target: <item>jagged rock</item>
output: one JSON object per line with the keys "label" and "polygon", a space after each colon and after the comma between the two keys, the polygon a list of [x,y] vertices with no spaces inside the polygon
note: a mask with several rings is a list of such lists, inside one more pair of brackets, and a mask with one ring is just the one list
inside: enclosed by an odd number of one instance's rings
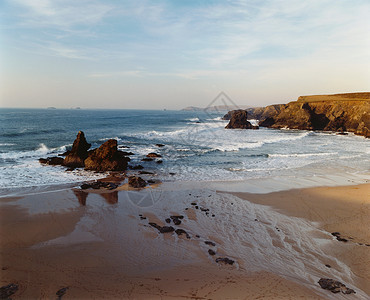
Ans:
{"label": "jagged rock", "polygon": [[91,152],[88,157],[85,161],[85,169],[88,170],[103,171],[101,172],[108,171],[119,171],[126,170],[127,168],[128,161],[130,161],[130,158],[126,157],[122,151],[117,150],[117,141],[113,139],[110,139],[103,144],[97,149]]}
{"label": "jagged rock", "polygon": [[228,129],[252,129],[253,126],[252,125],[248,120],[247,122],[247,111],[245,110],[237,110],[232,113],[230,120],[228,124],[225,128]]}
{"label": "jagged rock", "polygon": [[142,188],[146,186],[147,185],[146,181],[141,178],[142,177],[135,176],[131,176],[128,178],[128,182],[129,186],[136,188]]}
{"label": "jagged rock", "polygon": [[84,161],[88,156],[88,150],[91,146],[91,144],[87,143],[84,133],[81,131],[79,131],[71,149],[68,153],[64,160],[63,165],[70,167],[76,168],[77,167],[84,167]]}
{"label": "jagged rock", "polygon": [[155,153],[150,153],[146,155],[148,156],[146,157],[153,158],[158,158],[163,157],[159,154]]}
{"label": "jagged rock", "polygon": [[12,283],[5,286],[2,286],[0,289],[0,299],[9,299],[10,296],[14,294],[18,290],[19,286],[16,284]]}
{"label": "jagged rock", "polygon": [[220,258],[222,257],[218,258],[215,260],[217,263],[221,263],[233,265],[235,261],[226,257],[222,258]]}
{"label": "jagged rock", "polygon": [[321,288],[329,290],[333,293],[337,293],[341,292],[344,294],[349,294],[356,293],[353,289],[347,288],[345,285],[338,281],[332,279],[322,278],[318,281],[318,282]]}
{"label": "jagged rock", "polygon": [[64,158],[58,157],[48,157],[46,158],[41,158],[40,157],[39,162],[43,164],[54,165],[62,165],[64,160],[62,159]]}

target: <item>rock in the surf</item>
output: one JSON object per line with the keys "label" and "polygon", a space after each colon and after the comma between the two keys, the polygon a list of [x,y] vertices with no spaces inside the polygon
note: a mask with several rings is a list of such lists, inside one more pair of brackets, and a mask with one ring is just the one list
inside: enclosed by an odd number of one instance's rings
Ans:
{"label": "rock in the surf", "polygon": [[122,171],[127,169],[128,162],[130,161],[130,158],[126,157],[123,152],[117,149],[117,141],[114,139],[110,139],[103,144],[98,148],[91,152],[85,161],[85,170],[106,171]]}
{"label": "rock in the surf", "polygon": [[63,162],[63,165],[74,168],[79,167],[83,167],[85,166],[84,162],[85,160],[88,156],[88,150],[91,146],[91,144],[87,143],[84,133],[81,131],[79,131],[76,138],[74,142],[71,150],[65,158]]}

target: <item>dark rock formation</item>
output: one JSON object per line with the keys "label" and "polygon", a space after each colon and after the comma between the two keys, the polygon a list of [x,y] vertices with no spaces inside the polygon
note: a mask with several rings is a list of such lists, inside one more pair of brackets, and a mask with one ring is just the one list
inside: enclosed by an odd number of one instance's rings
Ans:
{"label": "dark rock formation", "polygon": [[297,101],[280,106],[280,110],[275,110],[269,114],[265,114],[259,125],[264,127],[277,128],[281,128],[286,127],[292,129],[315,130],[343,132],[347,131],[370,138],[370,93],[353,93],[351,94],[323,95],[321,96],[300,96]]}
{"label": "dark rock formation", "polygon": [[210,249],[208,251],[209,255],[214,256],[216,253],[214,250]]}
{"label": "dark rock formation", "polygon": [[253,128],[252,124],[248,121],[247,120],[247,111],[245,110],[237,110],[232,113],[230,120],[228,124],[225,128],[228,129],[253,129]]}
{"label": "dark rock formation", "polygon": [[69,288],[70,287],[65,287],[60,289],[56,292],[56,296],[58,296],[58,299],[61,299],[66,293]]}
{"label": "dark rock formation", "polygon": [[210,241],[205,241],[205,244],[212,246],[216,246],[216,244],[214,242]]}
{"label": "dark rock formation", "polygon": [[18,291],[19,286],[16,284],[12,283],[5,286],[2,286],[0,289],[0,299],[9,299],[10,296],[14,294],[14,293]]}
{"label": "dark rock formation", "polygon": [[340,233],[338,232],[333,232],[332,235],[335,236],[338,241],[344,242],[348,242],[348,240],[344,238],[342,238]]}
{"label": "dark rock formation", "polygon": [[170,216],[170,217],[175,225],[180,225],[181,223],[181,219],[185,218],[182,216]]}
{"label": "dark rock formation", "polygon": [[43,164],[54,165],[62,165],[64,160],[62,159],[64,158],[58,157],[49,157],[47,158],[41,158],[40,157],[39,162]]}
{"label": "dark rock formation", "polygon": [[91,146],[91,144],[87,143],[83,132],[79,131],[75,140],[72,147],[71,151],[69,151],[67,156],[66,156],[64,160],[63,165],[70,167],[76,168],[77,167],[83,167],[85,166],[84,161],[88,156],[88,150]]}
{"label": "dark rock formation", "polygon": [[353,289],[347,288],[345,285],[338,281],[332,279],[322,278],[318,281],[318,282],[321,288],[329,290],[333,293],[337,293],[341,292],[344,294],[349,294],[356,293]]}
{"label": "dark rock formation", "polygon": [[142,188],[146,186],[147,185],[146,181],[141,178],[141,177],[134,176],[130,176],[128,179],[128,185],[134,188]]}
{"label": "dark rock formation", "polygon": [[113,182],[99,181],[94,181],[96,182],[89,183],[85,183],[80,186],[80,187],[82,190],[91,189],[96,189],[105,188],[109,190],[112,190],[117,188],[118,186],[119,185]]}
{"label": "dark rock formation", "polygon": [[162,144],[156,144],[157,147],[164,147],[166,145]]}
{"label": "dark rock formation", "polygon": [[91,152],[88,157],[85,161],[85,170],[106,171],[119,171],[126,170],[128,162],[130,159],[124,155],[122,151],[117,150],[117,141],[111,138],[98,148]]}
{"label": "dark rock formation", "polygon": [[164,226],[159,229],[160,233],[169,233],[175,231],[175,229],[171,226]]}
{"label": "dark rock formation", "polygon": [[135,166],[130,166],[130,169],[135,170],[141,170],[145,168],[141,165],[137,165]]}
{"label": "dark rock formation", "polygon": [[178,236],[182,236],[180,235],[185,234],[186,238],[188,239],[192,238],[190,236],[185,230],[181,229],[176,229],[175,232]]}
{"label": "dark rock formation", "polygon": [[159,154],[155,153],[151,153],[147,154],[147,157],[152,158],[159,158],[163,157]]}
{"label": "dark rock formation", "polygon": [[222,257],[218,258],[215,260],[217,263],[221,263],[233,265],[235,261],[226,257],[222,258],[220,258]]}

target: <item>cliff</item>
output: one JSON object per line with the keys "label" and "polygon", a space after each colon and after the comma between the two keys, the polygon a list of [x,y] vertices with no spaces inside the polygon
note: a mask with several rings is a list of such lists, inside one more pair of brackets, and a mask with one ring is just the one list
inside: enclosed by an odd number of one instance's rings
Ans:
{"label": "cliff", "polygon": [[284,105],[266,106],[262,112],[258,111],[261,117],[259,125],[272,128],[282,128],[284,127],[292,129],[332,131],[343,132],[347,131],[370,138],[370,93],[349,93],[347,94],[304,96],[299,97],[298,100]]}

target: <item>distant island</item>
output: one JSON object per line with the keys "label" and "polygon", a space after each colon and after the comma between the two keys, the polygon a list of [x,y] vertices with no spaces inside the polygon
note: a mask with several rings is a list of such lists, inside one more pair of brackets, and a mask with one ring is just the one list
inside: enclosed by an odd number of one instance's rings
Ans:
{"label": "distant island", "polygon": [[230,110],[242,109],[246,109],[252,107],[249,105],[250,106],[244,105],[219,105],[217,106],[211,106],[203,108],[199,107],[191,106],[181,109],[183,111],[209,111],[218,112],[223,111],[221,112],[226,112]]}

